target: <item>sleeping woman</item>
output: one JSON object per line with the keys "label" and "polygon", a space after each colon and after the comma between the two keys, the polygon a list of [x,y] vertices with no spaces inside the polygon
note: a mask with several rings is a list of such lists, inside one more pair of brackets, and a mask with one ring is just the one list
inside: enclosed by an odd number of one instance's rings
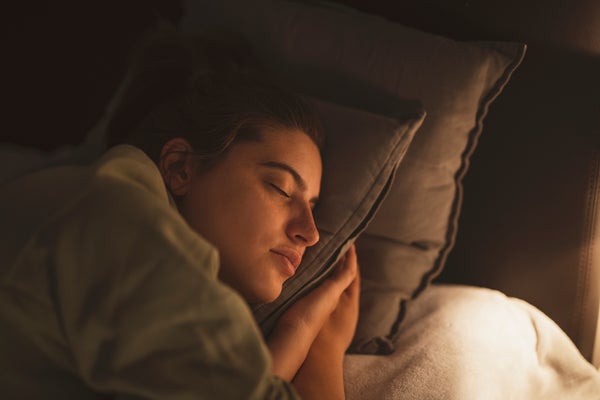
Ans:
{"label": "sleeping woman", "polygon": [[339,261],[330,277],[289,309],[265,341],[253,319],[249,305],[276,300],[285,281],[295,273],[307,248],[320,240],[312,212],[318,200],[322,169],[320,149],[323,138],[317,117],[305,100],[266,81],[253,69],[240,67],[239,55],[225,55],[211,39],[194,42],[160,36],[143,46],[134,59],[129,86],[108,128],[110,149],[91,165],[51,167],[14,180],[0,187],[0,251],[3,261],[0,271],[0,390],[5,398],[79,398],[242,399],[343,398],[342,366],[344,353],[350,343],[357,320],[359,288],[358,267],[354,247]]}

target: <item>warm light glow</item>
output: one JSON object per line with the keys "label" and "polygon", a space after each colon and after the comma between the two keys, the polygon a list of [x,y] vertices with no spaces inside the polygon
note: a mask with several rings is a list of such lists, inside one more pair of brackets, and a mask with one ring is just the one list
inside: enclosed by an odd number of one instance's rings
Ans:
{"label": "warm light glow", "polygon": [[568,38],[574,47],[592,54],[600,54],[600,3],[595,0],[582,0],[577,2],[577,8],[571,13],[571,17],[566,20],[566,31],[569,32]]}

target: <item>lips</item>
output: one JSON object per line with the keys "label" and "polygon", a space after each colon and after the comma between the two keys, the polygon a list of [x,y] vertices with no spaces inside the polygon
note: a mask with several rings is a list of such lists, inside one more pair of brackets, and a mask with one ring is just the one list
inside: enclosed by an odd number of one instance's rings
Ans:
{"label": "lips", "polygon": [[293,249],[282,247],[278,247],[280,248],[271,249],[272,252],[279,255],[283,257],[289,261],[294,272],[300,264],[302,257],[300,253]]}

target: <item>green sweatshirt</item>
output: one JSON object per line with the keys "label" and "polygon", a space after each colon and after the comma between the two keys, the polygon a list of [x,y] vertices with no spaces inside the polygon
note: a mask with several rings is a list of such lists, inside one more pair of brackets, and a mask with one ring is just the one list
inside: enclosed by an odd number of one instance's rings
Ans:
{"label": "green sweatshirt", "polygon": [[297,397],[290,384],[271,374],[269,353],[248,307],[242,297],[217,279],[219,262],[217,250],[191,229],[176,210],[154,163],[140,149],[122,144],[112,149],[91,166],[65,166],[40,171],[12,181],[0,187],[0,378],[0,392],[4,399],[78,398],[236,399],[289,399]]}

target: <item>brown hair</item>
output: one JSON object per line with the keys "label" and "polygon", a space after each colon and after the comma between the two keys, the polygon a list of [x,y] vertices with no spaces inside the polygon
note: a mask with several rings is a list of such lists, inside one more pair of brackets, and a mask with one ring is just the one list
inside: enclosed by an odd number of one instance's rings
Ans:
{"label": "brown hair", "polygon": [[129,75],[129,81],[123,97],[108,125],[107,144],[111,146],[122,143],[132,144],[143,150],[157,163],[163,146],[170,138],[183,137],[203,159],[217,160],[228,150],[231,144],[238,140],[258,140],[264,128],[280,128],[297,129],[306,133],[321,150],[323,140],[320,122],[309,101],[267,80],[249,48],[236,34],[219,32],[196,37],[185,37],[171,30],[164,30],[146,37],[133,55]]}

